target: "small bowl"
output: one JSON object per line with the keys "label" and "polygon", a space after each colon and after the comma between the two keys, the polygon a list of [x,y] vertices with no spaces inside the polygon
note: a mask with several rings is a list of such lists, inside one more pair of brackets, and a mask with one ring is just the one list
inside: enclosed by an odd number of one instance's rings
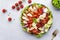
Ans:
{"label": "small bowl", "polygon": [[52,4],[55,8],[60,9],[60,0],[52,0]]}

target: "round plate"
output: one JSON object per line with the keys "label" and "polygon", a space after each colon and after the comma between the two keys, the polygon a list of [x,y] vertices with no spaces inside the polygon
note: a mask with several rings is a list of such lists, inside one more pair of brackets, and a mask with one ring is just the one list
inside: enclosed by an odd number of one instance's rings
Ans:
{"label": "round plate", "polygon": [[42,4],[41,4],[36,3],[32,4],[26,7],[22,10],[21,19],[21,23],[23,27],[23,30],[31,34],[33,34],[37,36],[38,37],[40,37],[47,32],[48,32],[48,31],[50,28],[52,24],[53,17],[51,12],[46,6]]}

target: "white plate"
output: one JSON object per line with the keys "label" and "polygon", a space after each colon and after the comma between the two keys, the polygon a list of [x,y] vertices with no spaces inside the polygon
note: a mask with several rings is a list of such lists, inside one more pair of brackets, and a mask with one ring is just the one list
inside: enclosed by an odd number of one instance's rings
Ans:
{"label": "white plate", "polygon": [[[20,21],[19,19],[21,14],[21,9],[19,12],[15,10],[12,10],[11,8],[12,4],[13,6],[16,1],[17,3],[17,0],[0,0],[0,40],[51,40],[52,32],[56,29],[58,29],[60,31],[60,10],[58,10],[54,9],[54,8],[51,3],[51,0],[33,0],[32,4],[33,3],[40,3],[45,5],[52,11],[53,17],[53,24],[51,28],[44,36],[40,38],[36,38],[36,37],[27,33],[23,31],[21,26]],[[7,17],[8,19],[8,14],[11,13],[10,16],[11,18],[12,16],[12,22],[8,22]],[[55,40],[60,40],[60,32],[58,34],[54,39]],[[7,9],[7,13],[4,14],[4,12],[3,14],[1,10],[4,8],[6,8]],[[25,7],[26,6],[29,5],[27,1],[23,3]],[[15,19],[15,20],[14,21],[14,19]]]}

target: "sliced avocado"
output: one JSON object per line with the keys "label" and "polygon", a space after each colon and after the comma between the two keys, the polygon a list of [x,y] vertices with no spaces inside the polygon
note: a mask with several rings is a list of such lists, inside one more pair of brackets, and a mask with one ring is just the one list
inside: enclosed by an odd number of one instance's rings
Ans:
{"label": "sliced avocado", "polygon": [[35,36],[38,38],[42,37],[44,33],[41,33]]}
{"label": "sliced avocado", "polygon": [[52,22],[52,17],[48,22],[48,23],[44,25],[45,28],[49,28],[51,26]]}
{"label": "sliced avocado", "polygon": [[25,12],[22,12],[22,16],[24,13]]}
{"label": "sliced avocado", "polygon": [[23,27],[25,25],[22,21],[21,24]]}
{"label": "sliced avocado", "polygon": [[48,9],[47,13],[50,13],[50,9],[46,7]]}
{"label": "sliced avocado", "polygon": [[48,22],[47,24],[52,24],[52,19],[53,21],[52,17]]}
{"label": "sliced avocado", "polygon": [[44,28],[37,28],[40,30],[44,30]]}
{"label": "sliced avocado", "polygon": [[42,6],[42,4],[38,4],[38,7],[41,8]]}
{"label": "sliced avocado", "polygon": [[48,15],[49,18],[53,18],[51,11],[49,17]]}
{"label": "sliced avocado", "polygon": [[50,24],[45,24],[44,28],[45,27],[47,30],[50,26]]}

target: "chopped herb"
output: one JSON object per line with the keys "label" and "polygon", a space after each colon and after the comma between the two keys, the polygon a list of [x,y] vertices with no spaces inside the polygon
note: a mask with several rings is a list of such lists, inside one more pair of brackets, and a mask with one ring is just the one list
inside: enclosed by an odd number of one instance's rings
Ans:
{"label": "chopped herb", "polygon": [[33,22],[37,23],[37,22],[36,18],[33,18]]}

